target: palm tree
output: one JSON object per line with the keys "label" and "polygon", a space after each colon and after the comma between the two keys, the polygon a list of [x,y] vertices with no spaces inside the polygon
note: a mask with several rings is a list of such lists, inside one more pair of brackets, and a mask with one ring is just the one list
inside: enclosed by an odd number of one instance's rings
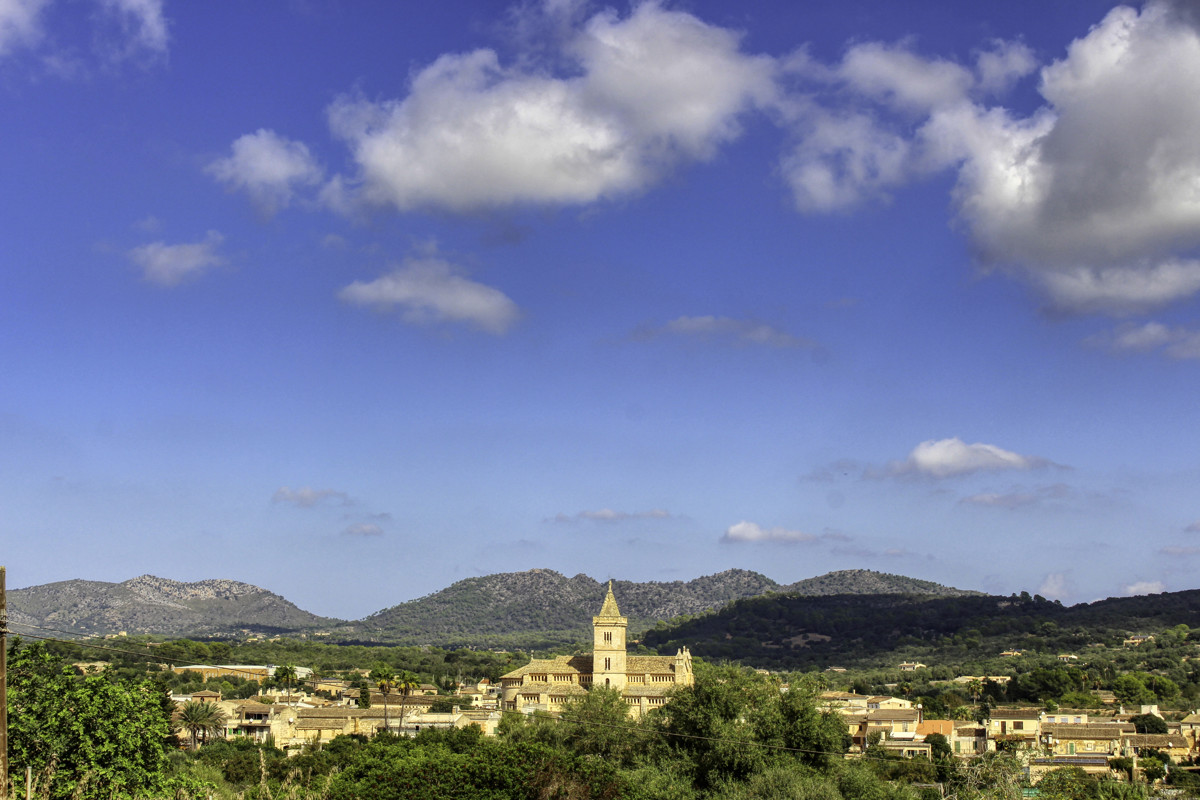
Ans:
{"label": "palm tree", "polygon": [[273,676],[276,682],[284,684],[287,691],[287,701],[290,706],[290,693],[292,684],[296,681],[297,675],[295,667],[287,664],[276,667]]}
{"label": "palm tree", "polygon": [[190,750],[196,750],[200,743],[206,742],[208,733],[215,733],[222,729],[226,720],[224,712],[213,703],[191,700],[184,703],[179,712],[177,720],[178,726],[189,733],[191,742]]}
{"label": "palm tree", "polygon": [[392,670],[386,664],[380,663],[371,671],[369,676],[377,685],[384,698],[384,726],[385,730],[390,730],[388,711],[388,698],[390,691],[396,684],[396,677]]}
{"label": "palm tree", "polygon": [[420,686],[417,675],[407,670],[403,670],[396,676],[394,686],[402,695],[400,723],[402,729],[405,712],[406,700],[412,690],[416,689]]}
{"label": "palm tree", "polygon": [[977,678],[972,678],[967,685],[968,692],[971,696],[973,701],[973,705],[977,703],[979,696],[982,694],[983,686],[982,682]]}

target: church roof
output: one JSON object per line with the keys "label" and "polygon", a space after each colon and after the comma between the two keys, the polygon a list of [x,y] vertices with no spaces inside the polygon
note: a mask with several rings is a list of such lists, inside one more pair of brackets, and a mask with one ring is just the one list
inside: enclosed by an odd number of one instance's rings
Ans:
{"label": "church roof", "polygon": [[625,618],[621,616],[612,588],[612,582],[610,579],[606,596],[599,614],[594,619],[594,623],[602,620],[616,622],[624,622]]}
{"label": "church roof", "polygon": [[659,673],[669,673],[674,671],[675,658],[668,656],[627,656],[626,665],[626,674]]}

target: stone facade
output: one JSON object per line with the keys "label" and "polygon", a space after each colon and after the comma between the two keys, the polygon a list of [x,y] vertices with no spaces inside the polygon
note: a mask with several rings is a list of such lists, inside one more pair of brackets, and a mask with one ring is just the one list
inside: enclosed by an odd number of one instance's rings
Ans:
{"label": "stone facade", "polygon": [[557,712],[573,697],[583,695],[592,686],[605,686],[619,691],[630,708],[631,716],[636,718],[666,703],[669,691],[676,686],[689,686],[694,683],[691,655],[684,647],[674,656],[632,656],[627,654],[626,637],[628,619],[620,614],[610,581],[608,591],[599,614],[593,617],[593,651],[590,655],[562,656],[552,659],[538,659],[501,677],[502,706],[504,710]]}

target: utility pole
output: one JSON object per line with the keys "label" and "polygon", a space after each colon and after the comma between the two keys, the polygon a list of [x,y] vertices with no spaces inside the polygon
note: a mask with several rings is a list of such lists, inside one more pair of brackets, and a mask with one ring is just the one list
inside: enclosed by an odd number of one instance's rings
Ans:
{"label": "utility pole", "polygon": [[8,798],[8,775],[9,769],[8,752],[7,689],[7,632],[6,577],[6,567],[0,565],[0,798]]}

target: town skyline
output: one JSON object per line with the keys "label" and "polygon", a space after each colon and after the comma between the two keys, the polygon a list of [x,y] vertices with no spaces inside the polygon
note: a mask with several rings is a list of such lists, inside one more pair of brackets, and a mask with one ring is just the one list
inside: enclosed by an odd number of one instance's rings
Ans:
{"label": "town skyline", "polygon": [[185,582],[220,577],[262,586],[313,612],[351,620],[475,576],[542,568],[603,579],[675,581],[740,567],[783,583],[860,567],[1003,595],[1026,591],[1071,604],[1107,597],[1194,588],[1200,549],[1200,304],[1200,105],[1200,17],[1187,2],[994,3],[952,9],[936,2],[754,3],[449,2],[430,8],[300,1],[202,8],[166,0],[0,1],[0,186],[6,232],[0,271],[0,528],[11,589],[77,578],[118,582],[147,573]]}

